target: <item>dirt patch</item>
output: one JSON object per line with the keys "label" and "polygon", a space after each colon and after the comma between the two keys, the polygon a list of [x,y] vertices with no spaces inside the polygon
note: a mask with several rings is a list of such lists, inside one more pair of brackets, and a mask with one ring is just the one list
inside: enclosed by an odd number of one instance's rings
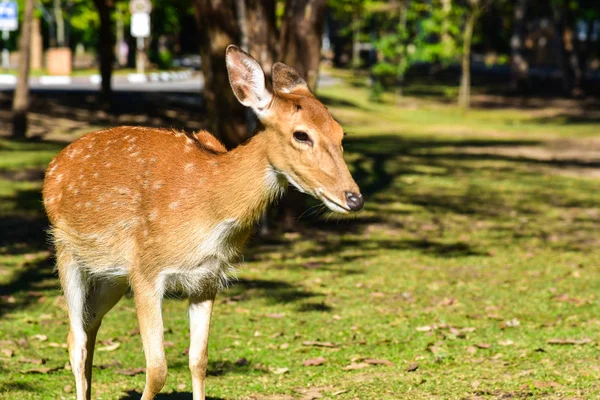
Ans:
{"label": "dirt patch", "polygon": [[453,152],[457,154],[476,154],[528,162],[532,163],[534,167],[555,174],[600,179],[600,139],[560,139],[544,142],[536,146],[500,146],[478,147],[453,147]]}

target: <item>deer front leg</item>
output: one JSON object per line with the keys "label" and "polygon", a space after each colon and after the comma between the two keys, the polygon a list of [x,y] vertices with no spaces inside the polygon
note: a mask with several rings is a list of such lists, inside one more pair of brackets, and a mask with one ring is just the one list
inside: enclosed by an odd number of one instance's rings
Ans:
{"label": "deer front leg", "polygon": [[167,370],[163,339],[163,323],[161,310],[162,300],[162,288],[158,288],[154,285],[148,282],[132,280],[132,285],[140,332],[142,340],[146,361],[146,382],[141,400],[152,400],[160,391],[166,382]]}
{"label": "deer front leg", "polygon": [[205,400],[205,380],[208,363],[208,342],[211,316],[214,300],[214,295],[209,296],[191,296],[189,308],[190,326],[189,368],[190,368],[192,377],[193,397],[194,400]]}

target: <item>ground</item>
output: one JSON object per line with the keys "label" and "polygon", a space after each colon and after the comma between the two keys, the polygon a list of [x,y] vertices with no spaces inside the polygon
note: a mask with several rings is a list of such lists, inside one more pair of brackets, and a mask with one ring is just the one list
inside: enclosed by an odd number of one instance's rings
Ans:
{"label": "ground", "polygon": [[[408,97],[399,104],[386,96],[383,103],[369,103],[367,90],[354,82],[320,90],[319,95],[348,132],[344,147],[347,161],[366,198],[365,210],[350,221],[308,216],[301,232],[252,241],[232,287],[217,299],[211,333],[208,395],[213,399],[484,399],[509,398],[587,399],[600,397],[600,366],[598,362],[600,262],[600,224],[599,191],[600,149],[598,117],[590,104],[506,99],[481,94],[475,97],[476,109],[465,115],[439,97]],[[66,314],[45,236],[39,193],[44,166],[69,138],[48,115],[40,113],[41,132],[53,139],[30,143],[0,141],[0,399],[41,399],[73,398],[73,384],[66,349]],[[132,299],[129,295],[104,320],[94,361],[94,399],[138,399],[144,383],[143,358]],[[191,383],[187,366],[188,326],[185,301],[169,298],[164,305],[169,377],[160,399],[190,399]],[[85,117],[68,119],[64,113],[71,137],[85,131]],[[110,124],[98,118],[98,127]]]}

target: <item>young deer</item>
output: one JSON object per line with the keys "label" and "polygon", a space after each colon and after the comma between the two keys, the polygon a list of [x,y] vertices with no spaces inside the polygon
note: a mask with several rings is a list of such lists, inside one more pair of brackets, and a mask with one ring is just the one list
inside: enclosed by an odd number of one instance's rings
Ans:
{"label": "young deer", "polygon": [[52,226],[59,276],[68,306],[70,325],[68,341],[71,367],[76,381],[77,399],[90,399],[92,362],[96,337],[102,318],[132,286],[146,363],[146,381],[142,399],[153,399],[165,383],[167,371],[163,343],[162,299],[165,291],[176,288],[189,294],[190,339],[189,357],[194,399],[205,399],[205,376],[208,361],[207,346],[211,313],[215,296],[225,285],[231,268],[260,215],[270,203],[280,195],[289,182],[300,191],[320,199],[331,211],[345,213],[361,209],[364,201],[342,157],[343,130],[323,105],[310,92],[305,82],[294,69],[281,63],[273,65],[273,93],[266,89],[264,72],[255,59],[234,46],[228,46],[226,61],[231,86],[238,101],[253,109],[264,128],[245,144],[229,152],[212,136],[204,131],[191,135],[153,128],[122,127],[91,133],[70,144],[49,164],[43,188],[44,204]]}

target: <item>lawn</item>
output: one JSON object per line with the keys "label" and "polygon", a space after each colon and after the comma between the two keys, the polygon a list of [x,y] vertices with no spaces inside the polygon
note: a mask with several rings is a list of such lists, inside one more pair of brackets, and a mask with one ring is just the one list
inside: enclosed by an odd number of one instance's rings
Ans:
{"label": "lawn", "polygon": [[[598,347],[600,334],[600,198],[598,121],[547,108],[481,108],[464,115],[452,106],[437,101],[408,98],[400,108],[387,96],[382,103],[369,103],[366,89],[345,83],[318,92],[349,133],[344,145],[347,161],[366,198],[365,210],[349,221],[305,216],[302,231],[252,241],[237,274],[237,282],[217,299],[211,332],[208,392],[211,399],[464,399],[511,398],[587,399],[600,397],[600,368]],[[74,383],[68,367],[66,314],[45,237],[39,192],[43,167],[64,144],[47,142],[17,143],[0,138],[0,399],[48,399],[73,398]],[[132,298],[126,297],[105,317],[95,359],[93,395],[94,399],[138,399],[144,384],[144,374],[134,374],[144,363]],[[185,300],[167,299],[164,306],[169,377],[161,399],[191,399],[187,352],[189,335]]]}

